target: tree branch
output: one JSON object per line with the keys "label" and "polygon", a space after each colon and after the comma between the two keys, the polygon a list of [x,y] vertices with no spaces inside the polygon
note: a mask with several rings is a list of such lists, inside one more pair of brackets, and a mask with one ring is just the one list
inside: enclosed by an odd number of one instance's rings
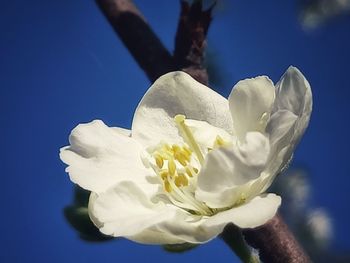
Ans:
{"label": "tree branch", "polygon": [[208,84],[208,76],[207,71],[204,65],[204,61],[206,44],[206,37],[209,26],[212,20],[212,16],[211,14],[214,7],[215,3],[207,10],[202,10],[202,1],[195,1],[191,6],[188,2],[181,0],[181,11],[175,41],[174,59],[178,68],[188,73],[198,81],[206,85]]}
{"label": "tree branch", "polygon": [[265,224],[261,226],[254,229],[249,229],[243,230],[243,233],[247,242],[253,247],[259,250],[260,257],[263,262],[272,263],[309,263],[312,261],[310,259],[302,248],[298,243],[294,236],[290,231],[280,215],[277,215]]}
{"label": "tree branch", "polygon": [[140,12],[131,0],[96,0],[97,4],[106,17],[113,28],[130,52],[139,65],[147,75],[151,82],[153,82],[160,76],[176,69],[171,55],[164,46],[147,23]]}

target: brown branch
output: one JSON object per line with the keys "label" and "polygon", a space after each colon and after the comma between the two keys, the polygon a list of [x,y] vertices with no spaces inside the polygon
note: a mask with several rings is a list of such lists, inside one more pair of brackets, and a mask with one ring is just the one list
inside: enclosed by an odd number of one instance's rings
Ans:
{"label": "brown branch", "polygon": [[268,263],[309,263],[312,261],[310,259],[292,234],[280,215],[277,215],[269,221],[264,225],[254,229],[247,229],[243,231],[246,241],[253,247],[259,250],[259,254],[262,261]]}
{"label": "brown branch", "polygon": [[204,65],[204,61],[206,45],[206,37],[208,29],[212,19],[212,10],[215,4],[214,4],[207,10],[203,10],[202,5],[202,1],[195,1],[191,6],[188,2],[181,0],[181,11],[175,41],[174,59],[178,68],[188,73],[198,81],[204,84],[208,84],[208,76],[207,71]]}
{"label": "brown branch", "polygon": [[173,71],[176,69],[174,65],[173,58],[147,23],[137,8],[131,0],[96,0],[96,2],[119,37],[123,42],[139,65],[147,75],[151,82],[153,82],[160,76],[168,72]]}

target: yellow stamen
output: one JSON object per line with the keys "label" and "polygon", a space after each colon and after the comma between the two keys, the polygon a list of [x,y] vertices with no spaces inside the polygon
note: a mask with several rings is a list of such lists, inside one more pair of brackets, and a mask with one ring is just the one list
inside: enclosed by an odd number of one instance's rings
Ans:
{"label": "yellow stamen", "polygon": [[166,180],[169,174],[167,170],[163,170],[165,171],[161,171],[159,174],[162,180]]}
{"label": "yellow stamen", "polygon": [[185,123],[185,116],[183,115],[176,115],[174,118],[174,119],[178,126],[180,131],[182,134],[185,140],[188,144],[193,150],[197,156],[198,159],[201,164],[204,162],[204,158],[199,146],[198,145],[194,138],[194,137],[191,131],[187,125]]}
{"label": "yellow stamen", "polygon": [[161,155],[157,153],[154,155],[154,156],[156,163],[159,168],[162,168],[164,164],[164,161]]}
{"label": "yellow stamen", "polygon": [[170,151],[172,149],[169,145],[165,143],[164,145],[163,143],[163,149],[164,149],[168,151]]}
{"label": "yellow stamen", "polygon": [[214,148],[215,148],[227,145],[227,144],[223,139],[221,136],[217,135],[217,136],[214,142]]}
{"label": "yellow stamen", "polygon": [[192,153],[192,150],[186,146],[183,146],[183,149],[186,154],[190,157]]}
{"label": "yellow stamen", "polygon": [[184,157],[184,159],[185,157],[187,161],[190,161],[191,157],[191,154],[193,153],[188,153],[185,149],[185,147],[183,147],[181,151],[181,153]]}
{"label": "yellow stamen", "polygon": [[181,150],[180,146],[179,146],[175,144],[173,145],[172,146],[172,150],[174,153],[178,152],[182,151]]}
{"label": "yellow stamen", "polygon": [[188,185],[188,181],[187,177],[183,174],[179,174],[179,175],[175,177],[175,185],[178,187],[182,186],[186,186]]}
{"label": "yellow stamen", "polygon": [[187,166],[186,165],[185,170],[189,177],[193,177],[193,175],[190,168]]}
{"label": "yellow stamen", "polygon": [[175,152],[174,155],[175,159],[181,163],[181,165],[186,166],[187,164],[187,160],[185,156],[180,152]]}
{"label": "yellow stamen", "polygon": [[164,188],[166,192],[170,193],[172,189],[171,190],[171,186],[168,180],[164,180]]}
{"label": "yellow stamen", "polygon": [[170,175],[173,176],[175,173],[176,169],[176,165],[174,161],[174,159],[169,159],[168,162],[168,170]]}

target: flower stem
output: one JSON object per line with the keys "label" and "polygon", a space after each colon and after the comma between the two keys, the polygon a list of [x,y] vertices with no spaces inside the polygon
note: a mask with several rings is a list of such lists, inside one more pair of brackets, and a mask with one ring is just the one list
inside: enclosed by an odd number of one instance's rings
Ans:
{"label": "flower stem", "polygon": [[231,224],[232,225],[227,225],[221,235],[221,237],[224,241],[231,249],[241,260],[242,262],[247,263],[260,263],[260,260],[258,254],[253,252],[252,248],[249,246],[247,244],[240,229],[237,227]]}

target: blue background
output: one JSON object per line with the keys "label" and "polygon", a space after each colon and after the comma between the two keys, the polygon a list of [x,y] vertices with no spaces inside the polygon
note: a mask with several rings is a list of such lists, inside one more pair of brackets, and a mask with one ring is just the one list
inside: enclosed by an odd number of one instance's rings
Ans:
{"label": "blue background", "polygon": [[[235,257],[223,242],[217,239],[190,252],[179,255],[168,254],[159,247],[139,245],[126,240],[119,240],[101,244],[89,243],[79,240],[75,232],[64,219],[62,209],[72,201],[73,187],[64,171],[65,166],[58,158],[59,148],[67,144],[69,132],[77,124],[98,118],[113,126],[130,127],[134,109],[150,83],[108,24],[93,1],[75,0],[48,1],[2,0],[0,4],[0,123],[1,211],[0,262],[124,262],[131,261],[161,262],[194,261],[211,262],[216,259],[222,262],[232,262]],[[309,167],[313,189],[313,203],[327,209],[333,218],[336,236],[335,246],[348,249],[350,228],[349,197],[349,105],[350,87],[349,83],[350,39],[349,35],[350,17],[345,16],[312,32],[305,32],[298,22],[298,9],[295,1],[271,1],[227,1],[217,10],[209,32],[209,52],[215,57],[222,80],[215,88],[226,96],[237,81],[244,78],[265,74],[276,82],[290,64],[300,68],[312,85],[314,97],[314,110],[309,128],[295,155],[294,164]],[[165,45],[172,51],[179,11],[179,1],[140,1],[135,1]]]}

